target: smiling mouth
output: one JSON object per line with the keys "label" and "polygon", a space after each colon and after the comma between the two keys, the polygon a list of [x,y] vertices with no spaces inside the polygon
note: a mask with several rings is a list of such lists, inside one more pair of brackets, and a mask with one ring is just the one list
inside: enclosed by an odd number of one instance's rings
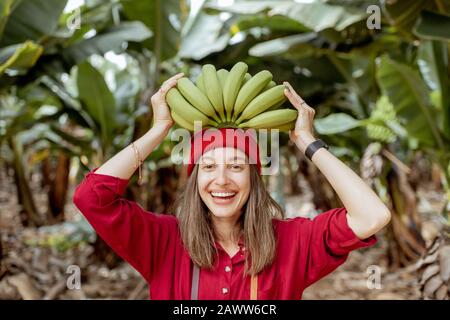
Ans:
{"label": "smiling mouth", "polygon": [[211,196],[215,199],[221,199],[228,200],[233,198],[237,193],[238,192],[210,192]]}

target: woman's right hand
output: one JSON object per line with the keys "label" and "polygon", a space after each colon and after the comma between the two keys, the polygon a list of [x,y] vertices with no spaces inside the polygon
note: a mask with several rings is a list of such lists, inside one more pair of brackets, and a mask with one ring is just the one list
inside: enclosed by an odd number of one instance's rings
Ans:
{"label": "woman's right hand", "polygon": [[154,122],[153,126],[164,127],[162,128],[168,129],[173,126],[174,122],[171,116],[169,108],[166,101],[166,95],[168,91],[176,85],[178,80],[184,76],[184,73],[179,73],[165,81],[160,88],[151,98],[151,102],[153,113]]}

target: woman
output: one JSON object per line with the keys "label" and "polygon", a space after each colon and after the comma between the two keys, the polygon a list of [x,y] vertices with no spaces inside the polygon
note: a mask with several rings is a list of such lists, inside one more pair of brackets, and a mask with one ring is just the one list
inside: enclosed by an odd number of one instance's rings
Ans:
{"label": "woman", "polygon": [[[261,179],[259,155],[255,159],[250,150],[252,142],[236,143],[236,139],[225,139],[213,143],[198,136],[203,147],[199,153],[192,152],[188,171],[189,177],[185,188],[176,204],[175,210],[176,216],[155,214],[144,210],[137,203],[123,199],[122,195],[132,174],[140,164],[164,138],[173,123],[165,98],[167,92],[183,74],[178,74],[165,82],[151,100],[154,116],[154,125],[145,135],[118,153],[99,168],[88,173],[75,192],[74,202],[102,238],[121,256],[140,272],[149,285],[151,299],[300,299],[305,288],[334,270],[345,261],[351,250],[376,244],[375,234],[390,222],[390,212],[373,191],[348,167],[324,148],[309,148],[310,159],[328,180],[346,207],[332,209],[321,214],[312,220],[300,217],[282,220],[282,210],[267,192]],[[303,153],[316,140],[313,135],[314,110],[308,106],[289,84],[284,93],[299,113],[295,128],[290,134],[290,138]]]}

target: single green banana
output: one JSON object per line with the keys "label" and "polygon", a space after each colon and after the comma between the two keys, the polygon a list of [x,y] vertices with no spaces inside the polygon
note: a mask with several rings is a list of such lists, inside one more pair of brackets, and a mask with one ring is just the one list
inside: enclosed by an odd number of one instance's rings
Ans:
{"label": "single green banana", "polygon": [[207,126],[211,124],[211,119],[190,104],[182,95],[177,88],[174,87],[169,90],[166,95],[166,99],[169,106],[175,113],[184,119],[184,120],[193,124],[195,120],[196,121],[202,121],[202,126]]}
{"label": "single green banana", "polygon": [[203,81],[205,88],[207,97],[219,115],[222,121],[226,121],[223,102],[223,98],[222,89],[220,85],[215,67],[211,64],[207,64],[202,67],[202,75]]}
{"label": "single green banana", "polygon": [[217,71],[217,76],[219,80],[220,86],[221,84],[222,90],[223,90],[226,79],[229,73],[229,71],[225,69],[221,69]]}
{"label": "single green banana", "polygon": [[187,121],[180,116],[172,109],[171,111],[171,115],[176,124],[177,124],[181,127],[186,129],[190,131],[194,131],[194,124],[188,121]]}
{"label": "single green banana", "polygon": [[266,110],[266,111],[270,111],[274,110],[281,109],[283,105],[286,101],[279,101],[281,102],[277,103]]}
{"label": "single green banana", "polygon": [[284,93],[285,87],[284,85],[278,85],[266,91],[261,93],[257,96],[245,107],[240,116],[236,121],[236,125],[240,123],[244,120],[250,119],[263,112],[281,101],[286,101],[287,99]]}
{"label": "single green banana", "polygon": [[[252,77],[250,73],[246,73],[246,74],[242,83],[241,89],[242,89],[242,85],[243,86],[250,80],[251,80]],[[235,111],[233,108],[232,117],[231,121],[234,122],[235,122],[235,121],[238,116],[238,113],[237,115]]]}
{"label": "single green banana", "polygon": [[285,124],[283,124],[279,126],[274,127],[269,129],[277,129],[281,131],[282,132],[286,132],[294,129],[295,127],[296,120],[289,122]]}
{"label": "single green banana", "polygon": [[267,90],[272,88],[276,86],[276,85],[275,81],[271,80],[273,81],[270,81],[262,91],[267,91]]}
{"label": "single green banana", "polygon": [[250,73],[246,73],[243,80],[242,85],[243,85],[252,78],[251,74]]}
{"label": "single green banana", "polygon": [[200,111],[204,114],[212,118],[217,121],[220,121],[216,114],[215,110],[204,93],[185,76],[177,81],[177,87],[180,92],[189,103]]}
{"label": "single green banana", "polygon": [[235,103],[234,110],[234,117],[238,116],[250,102],[252,100],[264,89],[271,80],[273,76],[269,71],[263,70],[255,75],[247,82],[243,85],[239,92]]}
{"label": "single green banana", "polygon": [[248,65],[242,62],[237,62],[230,71],[226,79],[223,89],[223,94],[224,104],[226,112],[227,121],[231,121],[231,115],[243,80],[248,69]]}
{"label": "single green banana", "polygon": [[298,111],[293,109],[282,109],[278,110],[264,112],[260,114],[245,122],[239,124],[239,127],[242,128],[266,129],[275,128],[282,125],[287,124],[297,119]]}
{"label": "single green banana", "polygon": [[202,73],[200,73],[196,80],[196,86],[205,94],[206,94],[206,90],[204,85]]}

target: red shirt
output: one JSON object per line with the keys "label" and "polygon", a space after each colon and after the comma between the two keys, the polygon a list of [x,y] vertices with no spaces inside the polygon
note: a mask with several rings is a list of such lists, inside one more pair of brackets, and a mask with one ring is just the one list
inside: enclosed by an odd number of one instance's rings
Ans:
{"label": "red shirt", "polygon": [[[183,246],[178,226],[178,221],[175,216],[158,214],[146,211],[135,202],[127,200],[122,197],[129,180],[95,173],[95,170],[88,173],[75,192],[73,201],[97,232],[111,247],[114,251],[134,267],[145,279],[149,285],[151,299],[190,299],[191,290],[192,264],[188,253]],[[376,236],[361,241],[347,225],[346,208],[335,208],[321,214],[312,220],[301,217],[283,220],[273,219],[274,228],[277,242],[277,253],[273,264],[258,275],[258,299],[301,299],[304,289],[334,270],[345,261],[350,251],[358,248],[370,246],[377,242]],[[198,298],[219,300],[226,299],[239,299],[248,300],[250,296],[250,276],[242,277],[244,266],[244,247],[241,240],[239,250],[232,258],[216,243],[219,253],[218,267],[212,271],[204,269],[200,270]]]}

